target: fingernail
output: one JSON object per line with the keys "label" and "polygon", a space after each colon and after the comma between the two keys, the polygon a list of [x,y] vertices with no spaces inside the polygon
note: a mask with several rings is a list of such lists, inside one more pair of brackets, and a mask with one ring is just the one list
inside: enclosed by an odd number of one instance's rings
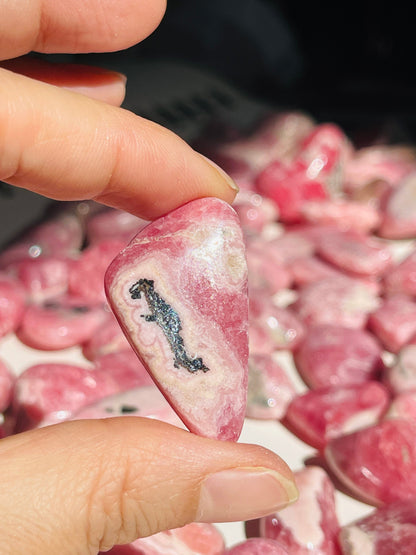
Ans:
{"label": "fingernail", "polygon": [[237,184],[235,182],[223,169],[210,159],[203,155],[204,154],[199,153],[202,158],[214,169],[215,169],[217,173],[219,173],[223,180],[227,183],[230,188],[236,192],[239,192],[239,188]]}
{"label": "fingernail", "polygon": [[283,508],[298,498],[298,492],[294,482],[278,473],[266,468],[243,468],[223,470],[207,477],[201,487],[199,504],[195,520],[201,522],[230,522],[258,518],[272,513]]}

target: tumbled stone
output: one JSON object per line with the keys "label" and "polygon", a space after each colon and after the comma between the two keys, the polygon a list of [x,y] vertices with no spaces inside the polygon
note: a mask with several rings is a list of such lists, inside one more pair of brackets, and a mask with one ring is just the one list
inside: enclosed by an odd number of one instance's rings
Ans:
{"label": "tumbled stone", "polygon": [[296,368],[307,385],[312,388],[346,385],[368,381],[379,377],[384,367],[381,356],[382,348],[375,338],[365,330],[348,328],[337,325],[320,325],[309,328],[303,340],[294,355]]}
{"label": "tumbled stone", "polygon": [[416,297],[416,251],[414,251],[398,265],[388,271],[384,277],[384,285],[386,292],[390,294],[395,293],[400,293],[415,297]]}
{"label": "tumbled stone", "polygon": [[98,358],[111,353],[123,350],[129,349],[130,345],[127,340],[118,322],[112,313],[108,313],[104,321],[82,345],[82,352],[86,359],[93,361]]}
{"label": "tumbled stone", "polygon": [[20,284],[16,280],[1,272],[0,275],[0,338],[16,330],[20,323],[23,317],[25,309],[26,297],[24,290]]}
{"label": "tumbled stone", "polygon": [[308,256],[310,257],[299,258],[293,261],[290,265],[290,271],[292,275],[294,284],[295,286],[299,287],[328,278],[340,276],[342,272],[315,256]]}
{"label": "tumbled stone", "polygon": [[233,546],[224,552],[224,555],[289,555],[289,551],[280,543],[275,540],[264,538],[251,538]]}
{"label": "tumbled stone", "polygon": [[387,368],[383,376],[385,382],[394,394],[398,394],[413,390],[416,390],[416,345],[412,344],[404,347],[400,350],[393,364]]}
{"label": "tumbled stone", "polygon": [[287,373],[271,356],[263,354],[250,354],[249,361],[249,372],[246,416],[250,418],[261,419],[281,419],[284,415],[289,404],[295,394],[295,388]]}
{"label": "tumbled stone", "polygon": [[416,333],[416,302],[404,295],[395,294],[385,299],[381,306],[370,315],[368,322],[369,328],[382,343],[387,350],[396,353],[409,342]]}
{"label": "tumbled stone", "polygon": [[248,272],[248,281],[250,293],[254,290],[262,290],[269,295],[273,295],[280,290],[289,287],[292,281],[291,273],[279,259],[277,254],[269,242],[258,240],[257,241],[248,243],[246,252]]}
{"label": "tumbled stone", "polygon": [[385,419],[398,418],[410,419],[416,421],[416,390],[408,391],[401,393],[394,397],[389,406],[384,416]]}
{"label": "tumbled stone", "polygon": [[238,215],[243,232],[245,236],[256,235],[260,234],[268,224],[276,222],[278,218],[278,211],[276,205],[269,199],[252,191],[240,191],[232,205]]}
{"label": "tumbled stone", "polygon": [[128,345],[127,348],[119,351],[105,354],[95,359],[94,364],[95,373],[104,373],[112,378],[118,385],[119,391],[123,391],[141,386],[153,384],[153,380],[142,363],[131,348]]}
{"label": "tumbled stone", "polygon": [[379,419],[386,409],[389,402],[389,395],[387,390],[381,383],[374,381],[364,383],[332,387],[327,387],[309,391],[294,398],[288,406],[285,417],[285,423],[291,431],[295,433],[300,439],[318,450],[322,450],[330,439],[340,436],[377,423]]}
{"label": "tumbled stone", "polygon": [[361,328],[365,326],[369,314],[379,306],[380,302],[376,291],[371,285],[360,280],[349,278],[345,276],[335,276],[308,284],[300,289],[298,299],[291,307],[306,325],[331,324],[354,328]]}
{"label": "tumbled stone", "polygon": [[[271,345],[274,350],[295,350],[304,337],[305,332],[305,328],[303,324],[293,311],[288,308],[282,308],[275,305],[271,302],[267,302],[255,313],[257,314],[250,317],[250,333],[254,326],[263,329]],[[253,344],[253,349],[258,350]],[[250,337],[250,347],[252,342]]]}
{"label": "tumbled stone", "polygon": [[318,467],[310,466],[295,472],[295,479],[299,492],[299,498],[295,503],[275,513],[260,519],[260,536],[277,540],[291,553],[298,555],[308,555],[312,554],[321,555],[335,555],[339,553],[337,538],[339,526],[336,514],[334,488],[325,471]]}
{"label": "tumbled stone", "polygon": [[15,379],[14,375],[6,363],[0,360],[0,414],[7,409],[12,399],[12,395]]}
{"label": "tumbled stone", "polygon": [[239,436],[244,419],[246,400],[248,349],[248,313],[247,272],[241,228],[235,211],[225,202],[212,198],[204,198],[189,203],[146,226],[119,255],[110,266],[106,275],[106,289],[110,303],[123,329],[157,384],[189,429],[198,434],[221,439],[236,440]]}
{"label": "tumbled stone", "polygon": [[416,498],[416,422],[408,419],[391,419],[370,427],[334,439],[329,442],[325,450],[325,458],[329,468],[352,495],[367,503],[374,505],[386,504],[401,500]]}
{"label": "tumbled stone", "polygon": [[386,272],[392,263],[392,255],[389,247],[375,238],[369,237],[365,235],[351,232],[343,232],[339,231],[323,238],[320,242],[318,248],[318,254],[325,260],[340,269],[354,275],[363,276],[379,276]]}
{"label": "tumbled stone", "polygon": [[115,546],[105,553],[113,555],[222,555],[225,549],[224,540],[220,532],[213,524],[201,523],[192,523],[180,528],[163,531],[148,537],[138,539],[128,545]]}
{"label": "tumbled stone", "polygon": [[53,298],[61,296],[67,293],[69,277],[69,259],[56,256],[44,256],[34,259],[29,258],[18,263],[14,269],[15,275],[26,291],[28,301],[38,304]]}
{"label": "tumbled stone", "polygon": [[305,202],[302,207],[302,220],[309,223],[319,225],[332,225],[344,231],[352,231],[363,234],[368,234],[376,230],[379,226],[381,222],[381,217],[379,212],[374,206],[349,200],[341,199],[326,199],[328,200],[312,201]]}
{"label": "tumbled stone", "polygon": [[383,220],[378,231],[380,236],[390,239],[396,239],[413,238],[416,234],[416,173],[415,171],[405,177],[397,187],[392,191],[387,200],[383,212]]}
{"label": "tumbled stone", "polygon": [[39,305],[29,305],[24,314],[20,326],[16,332],[20,340],[26,345],[35,349],[44,350],[59,350],[82,344],[90,338],[95,331],[106,320],[106,314],[101,306],[88,306],[83,299],[67,296],[52,300]]}
{"label": "tumbled stone", "polygon": [[117,240],[126,244],[136,235],[139,230],[149,223],[149,222],[122,210],[111,208],[105,208],[87,219],[86,226],[86,239],[89,246],[106,241]]}
{"label": "tumbled stone", "polygon": [[364,517],[341,528],[339,538],[343,555],[367,554],[395,555],[416,553],[416,504],[414,500],[407,500],[393,503],[379,508]]}

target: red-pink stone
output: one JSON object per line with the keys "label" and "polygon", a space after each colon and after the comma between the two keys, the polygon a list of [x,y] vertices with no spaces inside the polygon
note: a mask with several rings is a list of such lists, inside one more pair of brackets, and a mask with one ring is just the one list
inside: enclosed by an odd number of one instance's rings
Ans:
{"label": "red-pink stone", "polygon": [[374,426],[351,433],[331,440],[325,449],[325,457],[330,470],[352,494],[365,502],[373,505],[386,504],[400,500],[416,498],[416,421],[401,419],[391,419]]}
{"label": "red-pink stone", "polygon": [[111,264],[106,275],[106,289],[110,303],[122,327],[141,359],[168,400],[191,431],[208,437],[235,440],[239,437],[244,418],[246,401],[248,348],[248,313],[247,272],[241,228],[235,211],[225,202],[212,198],[204,198],[189,203],[146,226]]}
{"label": "red-pink stone", "polygon": [[375,338],[365,330],[353,329],[335,325],[318,325],[310,328],[299,347],[295,352],[295,361],[296,367],[306,384],[313,389],[328,386],[339,386],[363,382],[378,378],[384,366],[381,359],[382,351],[381,347]]}
{"label": "red-pink stone", "polygon": [[290,271],[292,275],[295,286],[299,287],[328,278],[340,276],[341,272],[329,264],[314,256],[308,256],[310,257],[301,258],[294,260],[290,265]]}
{"label": "red-pink stone", "polygon": [[339,325],[352,328],[361,328],[365,326],[369,313],[375,310],[380,304],[377,292],[371,285],[360,280],[349,278],[345,276],[337,276],[324,279],[318,282],[311,283],[301,288],[298,299],[292,307],[304,323],[308,325],[329,324]]}
{"label": "red-pink stone", "polygon": [[276,238],[269,241],[268,246],[270,254],[273,252],[275,257],[283,264],[289,265],[290,264],[297,259],[312,256],[315,252],[315,242],[314,238],[310,238],[303,230],[299,231],[286,231],[284,233]]}
{"label": "red-pink stone", "polygon": [[153,380],[142,363],[131,348],[128,346],[125,350],[110,353],[103,355],[95,359],[95,371],[98,373],[104,373],[112,378],[118,385],[120,391],[124,391],[133,388],[146,385],[153,385]]}
{"label": "red-pink stone", "polygon": [[264,538],[250,538],[236,545],[225,551],[224,555],[289,555],[289,551],[280,543],[275,540]]}
{"label": "red-pink stone", "polygon": [[256,190],[261,194],[273,200],[276,204],[279,210],[279,220],[285,223],[292,223],[301,221],[302,217],[302,208],[305,202],[312,200],[318,200],[327,198],[325,187],[322,182],[308,177],[306,164],[286,164],[278,160],[274,160],[263,170],[258,175],[255,181]]}
{"label": "red-pink stone", "polygon": [[412,344],[402,348],[399,352],[394,363],[386,369],[384,376],[384,380],[392,392],[396,394],[414,390],[416,391],[416,345]]}
{"label": "red-pink stone", "polygon": [[394,239],[413,238],[416,234],[416,172],[413,172],[404,178],[397,188],[392,191],[387,200],[383,213],[383,220],[378,232],[383,238]]}
{"label": "red-pink stone", "polygon": [[39,305],[32,305],[27,308],[22,319],[21,324],[17,331],[17,335],[22,342],[32,348],[42,350],[59,350],[82,344],[89,339],[106,319],[106,314],[103,308],[99,306],[93,307],[86,305],[83,300],[72,297],[64,297]]}
{"label": "red-pink stone", "polygon": [[233,206],[239,217],[241,226],[245,235],[256,235],[262,232],[267,224],[277,221],[278,217],[278,211],[276,206],[271,200],[251,191],[239,191]]}
{"label": "red-pink stone", "polygon": [[0,273],[0,338],[16,330],[22,320],[25,308],[26,296],[23,288],[16,280],[3,273]]}
{"label": "red-pink stone", "polygon": [[372,205],[361,203],[343,199],[327,199],[329,200],[311,201],[305,202],[302,208],[302,219],[306,222],[319,225],[332,225],[344,231],[348,230],[363,234],[367,234],[377,229],[380,224],[381,218],[379,211]]}
{"label": "red-pink stone", "polygon": [[363,383],[333,387],[327,387],[307,392],[294,398],[288,407],[285,418],[285,423],[291,431],[295,433],[300,439],[319,450],[322,450],[330,439],[377,423],[380,417],[387,408],[389,401],[389,395],[387,389],[380,383],[373,381]]}
{"label": "red-pink stone", "polygon": [[77,260],[72,262],[69,267],[69,293],[83,299],[90,304],[98,303],[104,303],[106,299],[104,287],[104,276],[107,268],[111,262],[127,242],[116,239],[110,239],[93,245],[85,249]]}
{"label": "red-pink stone", "polygon": [[249,243],[248,242],[246,251],[248,271],[248,280],[250,293],[254,290],[263,290],[271,296],[282,289],[287,288],[291,285],[292,278],[290,273],[278,258],[277,251],[276,253],[270,243],[260,239]]}
{"label": "red-pink stone", "polygon": [[397,395],[391,402],[389,406],[387,411],[384,416],[385,419],[398,418],[410,419],[416,422],[416,390],[412,390],[414,391],[404,392]]}
{"label": "red-pink stone", "polygon": [[410,555],[416,552],[416,506],[415,499],[397,502],[378,508],[369,515],[345,526],[341,529],[339,537],[343,555],[367,554],[382,555]]}
{"label": "red-pink stone", "polygon": [[68,288],[69,272],[68,268],[70,263],[68,259],[55,256],[43,256],[34,259],[28,258],[15,265],[15,275],[26,291],[28,300],[35,303],[41,303],[45,301],[62,295],[66,293]]}
{"label": "red-pink stone", "polygon": [[13,386],[15,381],[15,377],[7,365],[0,359],[0,413],[6,410],[10,404],[12,397]]}
{"label": "red-pink stone", "polygon": [[213,524],[199,523],[192,523],[180,528],[164,531],[145,538],[141,538],[129,544],[122,546],[115,546],[105,553],[113,555],[222,555],[225,549],[224,540],[220,532]]}
{"label": "red-pink stone", "polygon": [[380,241],[376,239],[358,233],[338,231],[321,239],[318,248],[318,254],[328,262],[340,269],[347,272],[361,276],[377,276],[381,275],[388,269],[392,262],[392,256],[389,247]]}
{"label": "red-pink stone", "polygon": [[117,320],[112,313],[108,313],[106,319],[88,340],[82,344],[82,353],[87,359],[92,361],[104,355],[122,350],[129,349],[130,346]]}
{"label": "red-pink stone", "polygon": [[150,222],[144,220],[125,211],[112,208],[107,208],[93,215],[86,221],[86,238],[89,246],[95,244],[110,240],[110,241],[117,240],[126,244],[136,235],[139,230]]}
{"label": "red-pink stone", "polygon": [[285,414],[287,407],[295,394],[295,389],[294,385],[283,368],[268,355],[256,354],[250,354],[249,361],[249,372],[246,417],[260,419],[281,419]]}
{"label": "red-pink stone", "polygon": [[397,294],[386,299],[381,306],[370,315],[368,322],[369,328],[383,344],[387,350],[396,353],[404,346],[411,341],[412,337],[416,334],[416,303],[406,296]]}
{"label": "red-pink stone", "polygon": [[[253,326],[262,329],[270,340],[274,350],[294,350],[303,339],[305,332],[305,327],[295,313],[288,308],[281,308],[269,302],[263,305],[257,315],[250,318],[250,333]],[[250,347],[252,344],[251,337],[250,339]]]}
{"label": "red-pink stone", "polygon": [[413,251],[406,259],[386,273],[384,277],[384,285],[387,293],[402,293],[411,296],[416,297],[416,251]]}
{"label": "red-pink stone", "polygon": [[153,384],[133,388],[129,390],[107,396],[83,407],[73,413],[70,418],[71,420],[134,416],[151,418],[171,424],[181,428],[185,428],[182,422],[156,386]]}
{"label": "red-pink stone", "polygon": [[13,413],[16,418],[16,433],[35,427],[62,421],[68,419],[76,410],[98,399],[118,392],[118,385],[110,376],[70,364],[56,363],[45,363],[29,367],[16,379],[12,404]]}
{"label": "red-pink stone", "polygon": [[339,526],[335,508],[334,488],[326,473],[319,467],[309,466],[295,473],[295,479],[299,492],[299,497],[296,502],[276,513],[260,519],[260,536],[278,540],[291,553],[298,555],[337,555],[339,551],[337,540]]}

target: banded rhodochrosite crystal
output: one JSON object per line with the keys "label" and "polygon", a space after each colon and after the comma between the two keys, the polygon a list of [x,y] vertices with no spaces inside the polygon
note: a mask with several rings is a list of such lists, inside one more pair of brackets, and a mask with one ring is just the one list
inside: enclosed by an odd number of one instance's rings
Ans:
{"label": "banded rhodochrosite crystal", "polygon": [[248,349],[248,313],[247,270],[241,228],[235,211],[225,202],[212,198],[194,200],[146,226],[114,260],[107,271],[105,282],[108,299],[127,337],[159,387],[190,431],[209,437],[237,441],[242,428],[246,404]]}

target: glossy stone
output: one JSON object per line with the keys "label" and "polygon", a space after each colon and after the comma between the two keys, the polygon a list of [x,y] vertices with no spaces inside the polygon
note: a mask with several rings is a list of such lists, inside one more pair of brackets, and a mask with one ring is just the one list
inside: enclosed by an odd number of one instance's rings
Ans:
{"label": "glossy stone", "polygon": [[94,368],[96,373],[103,373],[112,378],[118,384],[119,392],[146,385],[153,385],[153,380],[142,363],[131,348],[128,345],[126,349],[106,354],[95,359],[95,364]]}
{"label": "glossy stone", "polygon": [[414,251],[404,260],[389,271],[388,271],[384,277],[384,286],[387,293],[400,293],[415,297],[416,297],[416,252]]}
{"label": "glossy stone", "polygon": [[6,364],[6,363],[0,360],[0,414],[7,409],[12,399],[12,393],[15,380],[14,374],[12,372]]}
{"label": "glossy stone", "polygon": [[332,387],[327,387],[309,391],[294,398],[289,405],[285,417],[285,423],[300,439],[319,450],[322,450],[330,439],[377,423],[380,417],[387,408],[389,401],[389,395],[387,389],[380,383],[373,381],[360,384]]}
{"label": "glossy stone", "polygon": [[[296,314],[288,308],[281,308],[270,302],[263,304],[255,316],[251,316],[250,321],[250,333],[253,325],[262,329],[271,343],[273,350],[295,350],[305,335],[305,328],[303,324]],[[250,337],[250,352],[259,351],[252,342]]]}
{"label": "glossy stone", "polygon": [[16,280],[1,272],[0,275],[0,338],[11,332],[15,331],[20,324],[25,310],[26,296],[24,289],[22,287]]}
{"label": "glossy stone", "polygon": [[370,329],[382,343],[387,350],[396,353],[404,346],[411,341],[412,337],[416,334],[416,303],[410,298],[404,295],[397,294],[388,297],[378,309],[371,314],[368,321],[368,325]]}
{"label": "glossy stone", "polygon": [[347,328],[339,325],[320,325],[309,328],[303,340],[294,355],[296,368],[308,386],[314,389],[329,386],[340,386],[363,382],[378,378],[384,367],[381,356],[382,352],[381,346],[371,334],[364,330]]}
{"label": "glossy stone", "polygon": [[260,536],[278,540],[291,553],[298,555],[335,555],[339,553],[337,541],[339,526],[335,506],[334,488],[326,473],[319,467],[309,466],[295,472],[295,479],[299,492],[299,499],[293,504],[276,513],[260,519]]}
{"label": "glossy stone", "polygon": [[88,218],[86,224],[86,238],[88,246],[110,240],[118,240],[126,244],[136,235],[139,230],[150,222],[144,220],[125,211],[112,208],[105,208]]}
{"label": "glossy stone", "polygon": [[189,203],[146,226],[119,255],[108,269],[105,282],[109,301],[124,331],[161,390],[190,430],[201,435],[222,439],[235,440],[239,437],[245,413],[247,381],[248,343],[248,313],[247,272],[241,228],[234,210],[225,202],[212,198],[204,198]]}
{"label": "glossy stone", "polygon": [[119,351],[129,349],[130,345],[127,340],[118,322],[110,311],[101,325],[94,332],[82,345],[82,352],[86,359],[93,361],[102,356]]}
{"label": "glossy stone", "polygon": [[416,390],[412,390],[401,393],[394,397],[389,406],[383,418],[386,419],[398,418],[401,419],[410,419],[416,422]]}
{"label": "glossy stone", "polygon": [[69,269],[70,259],[57,256],[43,256],[33,259],[29,258],[18,263],[14,269],[15,275],[26,291],[28,301],[38,304],[63,295],[67,293],[69,277]]}
{"label": "glossy stone", "polygon": [[401,500],[416,498],[416,421],[401,419],[391,419],[378,424],[332,440],[325,449],[325,458],[330,469],[353,496],[357,497],[367,503],[374,505],[386,504]]}
{"label": "glossy stone", "polygon": [[232,547],[224,552],[224,555],[289,555],[289,551],[280,543],[275,540],[264,538],[250,538]]}
{"label": "glossy stone", "polygon": [[362,203],[342,199],[326,199],[328,200],[312,201],[305,202],[302,207],[302,220],[309,223],[320,225],[332,225],[342,230],[348,230],[364,234],[369,234],[378,228],[381,222],[381,217],[379,212],[374,206]]}
{"label": "glossy stone", "polygon": [[414,500],[408,500],[393,503],[377,509],[367,516],[345,526],[341,529],[339,537],[343,555],[367,554],[392,555],[408,555],[416,553],[416,505]]}
{"label": "glossy stone", "polygon": [[385,382],[393,393],[396,394],[404,393],[409,391],[416,390],[416,345],[412,344],[404,347],[400,350],[393,364],[387,368],[383,377]]}
{"label": "glossy stone", "polygon": [[308,257],[300,258],[293,261],[290,265],[290,271],[292,275],[294,283],[296,287],[301,287],[311,283],[319,281],[323,279],[340,276],[342,272],[315,256],[310,256]]}
{"label": "glossy stone", "polygon": [[383,237],[393,239],[413,238],[416,234],[416,170],[405,177],[397,187],[392,191],[387,200],[383,213],[383,220],[378,233]]}

